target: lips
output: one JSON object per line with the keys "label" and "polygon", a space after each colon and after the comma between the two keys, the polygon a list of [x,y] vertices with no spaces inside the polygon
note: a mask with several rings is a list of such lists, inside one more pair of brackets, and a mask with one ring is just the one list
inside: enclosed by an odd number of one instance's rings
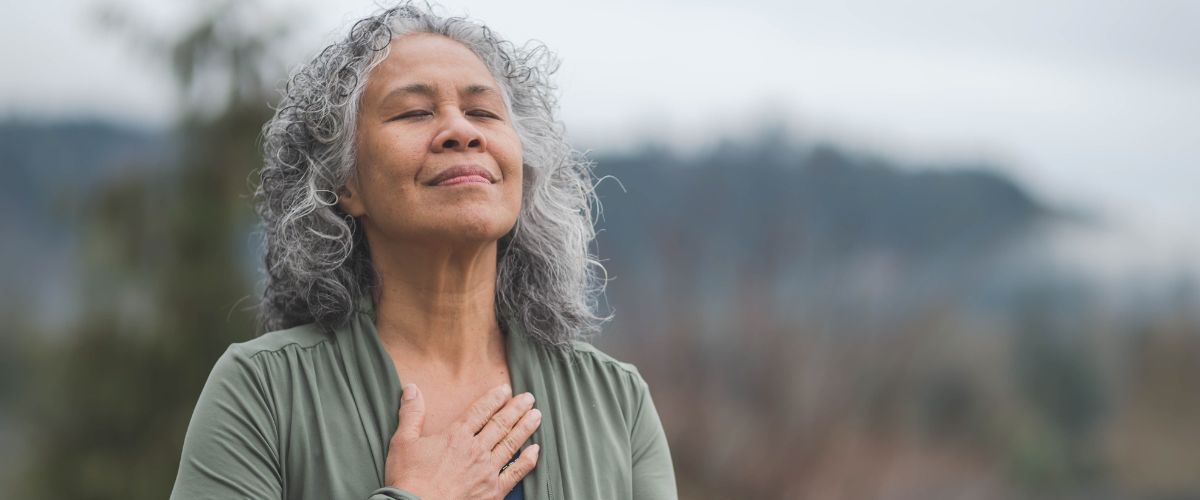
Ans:
{"label": "lips", "polygon": [[440,172],[426,184],[431,186],[446,185],[450,185],[468,182],[475,182],[480,183],[485,180],[489,183],[494,183],[496,178],[487,170],[476,165],[456,165]]}

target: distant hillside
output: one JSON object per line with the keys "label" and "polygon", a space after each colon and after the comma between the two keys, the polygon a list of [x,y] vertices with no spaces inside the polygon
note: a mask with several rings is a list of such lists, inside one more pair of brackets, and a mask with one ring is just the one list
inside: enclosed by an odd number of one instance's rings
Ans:
{"label": "distant hillside", "polygon": [[0,123],[0,161],[6,181],[0,184],[0,193],[5,203],[15,203],[19,206],[38,207],[53,199],[56,194],[91,185],[124,169],[150,166],[167,167],[172,149],[168,135],[161,131],[147,130],[97,120],[65,122],[34,122],[9,119]]}
{"label": "distant hillside", "polygon": [[945,297],[967,296],[988,283],[994,257],[1022,237],[1039,221],[1052,219],[1052,211],[1011,180],[991,170],[972,166],[904,167],[884,159],[857,156],[851,151],[830,145],[805,146],[766,140],[757,144],[723,143],[689,161],[656,148],[621,156],[595,155],[598,176],[612,175],[597,188],[604,209],[597,249],[615,279],[610,285],[610,299],[628,304],[711,304],[710,314],[719,315],[721,309],[738,307],[737,300],[757,300],[780,315],[803,314],[801,305],[832,311],[851,308],[849,317],[860,317],[862,297],[881,297],[880,306],[901,311]]}
{"label": "distant hillside", "polygon": [[605,207],[605,227],[610,244],[633,245],[646,241],[628,230],[666,231],[704,246],[731,244],[742,251],[761,245],[802,245],[805,250],[840,256],[858,250],[882,248],[912,256],[954,248],[979,250],[1007,237],[1049,211],[1022,188],[996,172],[967,167],[915,170],[874,158],[859,158],[833,146],[793,147],[783,153],[763,154],[760,145],[726,145],[698,162],[689,162],[659,151],[630,156],[597,156],[597,175],[614,175],[622,185],[607,179],[597,188]]}
{"label": "distant hillside", "polygon": [[37,122],[9,119],[0,122],[0,221],[0,231],[9,236],[0,248],[0,305],[5,310],[64,300],[63,295],[69,287],[71,267],[77,258],[74,252],[74,240],[80,203],[94,187],[119,175],[139,175],[140,170],[172,168],[173,147],[167,134],[161,131],[147,130],[96,120],[61,122]]}

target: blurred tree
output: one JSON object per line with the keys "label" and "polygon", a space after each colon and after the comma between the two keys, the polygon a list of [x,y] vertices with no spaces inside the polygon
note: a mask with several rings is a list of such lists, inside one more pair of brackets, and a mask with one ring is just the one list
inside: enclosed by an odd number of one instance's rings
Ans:
{"label": "blurred tree", "polygon": [[191,27],[173,36],[157,37],[117,9],[105,10],[107,23],[139,44],[152,44],[168,64],[180,88],[181,112],[175,132],[181,149],[174,168],[143,169],[100,188],[87,201],[84,241],[85,311],[76,330],[60,344],[40,346],[26,416],[32,421],[27,471],[20,498],[161,499],[169,494],[177,469],[182,439],[198,394],[215,360],[229,344],[252,337],[256,327],[250,308],[234,309],[250,292],[248,231],[254,220],[247,179],[261,159],[256,143],[261,126],[271,113],[266,82],[276,81],[270,54],[285,32],[283,23],[267,30],[254,2],[227,1],[212,5]]}
{"label": "blurred tree", "polygon": [[1067,311],[1081,315],[1064,302],[1065,298],[1080,295],[1048,285],[1033,285],[1022,297],[1013,316],[1018,326],[1013,340],[1017,383],[1036,416],[1015,442],[1014,471],[1020,483],[1029,487],[1050,489],[1085,484],[1097,474],[1098,464],[1092,463],[1093,452],[1087,448],[1097,424],[1106,411],[1105,391],[1097,372],[1087,335],[1076,329],[1084,327],[1078,318],[1065,318]]}

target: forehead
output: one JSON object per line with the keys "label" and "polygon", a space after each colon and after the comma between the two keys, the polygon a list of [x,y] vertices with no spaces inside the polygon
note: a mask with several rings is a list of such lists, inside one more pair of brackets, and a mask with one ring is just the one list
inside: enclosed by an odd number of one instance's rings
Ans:
{"label": "forehead", "polygon": [[403,84],[419,82],[431,84],[444,90],[475,84],[494,86],[495,81],[485,64],[466,46],[442,35],[423,33],[415,33],[398,37],[390,42],[387,56],[370,73],[368,83],[368,92],[372,88],[381,89]]}

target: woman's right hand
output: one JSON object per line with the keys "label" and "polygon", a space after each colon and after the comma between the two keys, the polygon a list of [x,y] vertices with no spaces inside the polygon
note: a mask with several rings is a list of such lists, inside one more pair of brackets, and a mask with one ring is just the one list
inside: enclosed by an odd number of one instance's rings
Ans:
{"label": "woman's right hand", "polygon": [[541,423],[540,411],[532,408],[535,399],[527,392],[513,398],[508,383],[493,389],[478,399],[442,434],[421,436],[426,407],[423,396],[413,383],[402,392],[405,398],[399,411],[399,425],[390,442],[385,469],[385,485],[408,491],[425,500],[455,500],[464,498],[501,499],[537,464],[538,445],[532,445],[523,450],[515,462],[501,471],[518,449],[533,433]]}

